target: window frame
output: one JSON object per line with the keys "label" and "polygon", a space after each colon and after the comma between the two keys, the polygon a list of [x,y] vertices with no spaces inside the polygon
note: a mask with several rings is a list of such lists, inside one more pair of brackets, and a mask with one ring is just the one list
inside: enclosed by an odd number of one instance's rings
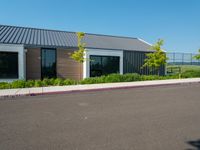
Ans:
{"label": "window frame", "polygon": [[[89,58],[90,58],[89,69],[90,67],[89,72],[89,76],[92,77],[98,77],[98,75],[96,76],[92,76],[92,73],[93,69],[91,69],[92,62],[92,58],[90,57],[99,57],[100,59],[100,63],[101,61],[100,68],[102,68],[98,70],[101,72],[101,75],[99,76],[111,74],[113,73],[109,73],[104,74],[105,70],[103,68],[103,58],[106,58],[113,57],[117,58],[118,64],[118,71],[117,71],[120,75],[120,56],[112,56],[108,55],[110,56],[106,55],[90,55]],[[112,72],[114,73],[116,72]]]}
{"label": "window frame", "polygon": [[17,57],[16,63],[17,62],[15,67],[17,67],[16,71],[18,72],[15,72],[15,75],[13,75],[14,77],[11,76],[3,77],[0,76],[0,79],[18,79],[19,77],[19,53],[18,52],[8,51],[0,51],[0,55],[2,53],[11,54],[15,54]]}
{"label": "window frame", "polygon": [[57,49],[55,48],[41,48],[40,52],[41,62],[41,79],[47,78],[43,76],[43,59],[42,54],[43,50],[50,50],[55,51],[55,77],[52,78],[57,78]]}

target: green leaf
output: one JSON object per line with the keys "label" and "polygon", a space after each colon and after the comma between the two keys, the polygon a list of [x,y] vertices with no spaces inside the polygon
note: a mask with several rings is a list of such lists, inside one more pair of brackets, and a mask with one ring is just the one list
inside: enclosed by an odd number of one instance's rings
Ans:
{"label": "green leaf", "polygon": [[74,51],[71,55],[70,57],[74,60],[80,63],[82,63],[86,60],[84,56],[85,56],[86,49],[85,51],[85,49],[86,43],[83,43],[82,41],[85,35],[86,34],[82,32],[78,32],[76,33],[78,42],[77,46],[78,44],[78,50]]}
{"label": "green leaf", "polygon": [[152,53],[147,53],[146,56],[147,57],[144,61],[144,65],[140,68],[149,67],[149,69],[153,70],[155,68],[157,70],[159,70],[160,66],[164,65],[166,64],[166,60],[168,59],[165,52],[162,50],[161,46],[163,46],[164,42],[164,40],[160,39],[153,45],[152,45],[150,49],[156,51]]}

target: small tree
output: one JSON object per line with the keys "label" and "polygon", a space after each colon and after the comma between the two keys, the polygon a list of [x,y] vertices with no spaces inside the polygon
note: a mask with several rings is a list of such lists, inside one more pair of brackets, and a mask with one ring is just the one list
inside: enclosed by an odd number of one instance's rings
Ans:
{"label": "small tree", "polygon": [[[76,35],[77,35],[78,43],[78,50],[74,51],[71,55],[70,53],[71,56],[70,57],[77,62],[81,64],[83,64],[86,59],[85,56],[85,51],[86,53],[85,46],[86,44],[82,42],[83,37],[84,39],[85,33],[81,32],[77,32]],[[81,71],[81,65],[80,67],[80,73]]]}
{"label": "small tree", "polygon": [[149,53],[146,54],[146,58],[147,57],[144,61],[144,66],[143,64],[142,68],[147,67],[152,71],[155,70],[159,73],[157,74],[160,75],[160,68],[162,65],[166,65],[166,62],[168,58],[167,58],[166,54],[161,48],[162,45],[163,47],[164,41],[165,40],[159,39],[156,44],[152,45],[150,49],[151,50],[155,50],[155,52]]}
{"label": "small tree", "polygon": [[198,51],[198,54],[194,56],[194,59],[199,60],[200,60],[200,48]]}
{"label": "small tree", "polygon": [[80,63],[83,63],[85,60],[85,56],[84,58],[85,54],[85,50],[86,52],[85,47],[85,43],[82,42],[83,37],[84,39],[85,33],[81,32],[77,32],[76,34],[78,39],[78,50],[74,51],[71,55],[71,58]]}

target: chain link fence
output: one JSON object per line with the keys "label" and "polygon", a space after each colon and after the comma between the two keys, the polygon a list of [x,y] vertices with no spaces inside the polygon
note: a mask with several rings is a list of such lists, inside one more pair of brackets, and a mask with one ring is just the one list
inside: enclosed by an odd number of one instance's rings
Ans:
{"label": "chain link fence", "polygon": [[173,53],[166,53],[168,58],[167,62],[166,73],[169,74],[179,74],[179,75],[183,72],[187,70],[191,70],[200,69],[200,60],[197,60],[193,57],[198,54],[190,53],[179,53],[175,52]]}
{"label": "chain link fence", "polygon": [[168,61],[167,59],[167,64],[170,65],[200,65],[200,60],[193,59],[195,58],[193,57],[197,54],[191,53],[179,53],[175,52],[177,53],[167,53]]}

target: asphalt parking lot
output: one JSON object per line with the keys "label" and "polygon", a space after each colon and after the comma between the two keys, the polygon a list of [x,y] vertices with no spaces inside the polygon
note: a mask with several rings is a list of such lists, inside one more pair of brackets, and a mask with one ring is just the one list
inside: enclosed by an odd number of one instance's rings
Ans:
{"label": "asphalt parking lot", "polygon": [[0,150],[181,150],[200,150],[200,84],[185,84],[180,85],[125,89],[89,92],[35,96],[31,96],[11,98],[0,99]]}

